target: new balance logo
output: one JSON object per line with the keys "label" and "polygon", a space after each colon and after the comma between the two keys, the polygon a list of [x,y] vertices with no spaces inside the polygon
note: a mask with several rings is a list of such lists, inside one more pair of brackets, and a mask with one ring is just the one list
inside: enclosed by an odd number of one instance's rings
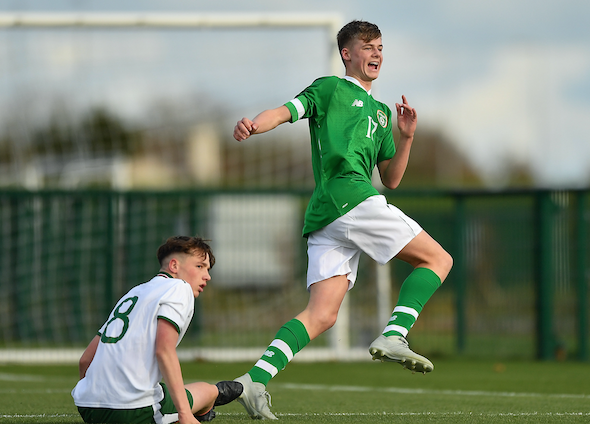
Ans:
{"label": "new balance logo", "polygon": [[364,105],[362,100],[355,99],[352,104],[351,106],[362,107],[364,106],[362,105]]}

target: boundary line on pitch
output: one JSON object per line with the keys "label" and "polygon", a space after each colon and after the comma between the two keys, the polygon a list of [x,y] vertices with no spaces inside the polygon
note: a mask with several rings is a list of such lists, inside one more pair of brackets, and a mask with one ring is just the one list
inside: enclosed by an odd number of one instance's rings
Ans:
{"label": "boundary line on pitch", "polygon": [[[582,417],[586,416],[590,417],[590,412],[516,412],[480,413],[457,411],[455,412],[384,412],[364,413],[360,412],[356,413],[340,413],[336,412],[314,413],[274,413],[279,417],[321,417],[334,416],[353,417],[357,416],[362,417],[382,417],[386,416],[401,417],[407,416],[442,417],[462,416],[485,417],[520,417],[537,416],[541,417],[560,416],[571,416]],[[217,412],[218,416],[240,416],[245,415],[242,413],[231,413]]]}
{"label": "boundary line on pitch", "polygon": [[[565,416],[582,417],[586,416],[590,418],[590,413],[586,412],[546,412],[542,413],[536,412],[526,412],[514,413],[510,412],[504,413],[478,413],[458,411],[456,412],[386,412],[364,413],[279,413],[274,414],[281,417],[306,417],[329,416],[336,416],[353,417],[358,416],[369,417],[392,416],[396,417],[413,416],[436,417],[468,416],[481,417],[527,417],[531,416],[548,417],[561,417]],[[49,418],[72,417],[78,417],[79,414],[1,414],[0,418],[6,418],[10,419],[19,418]],[[219,416],[241,416],[245,413],[230,413],[218,412]]]}
{"label": "boundary line on pitch", "polygon": [[373,387],[355,386],[333,385],[307,384],[285,383],[277,383],[272,386],[284,389],[334,391],[349,392],[382,392],[402,394],[429,394],[459,396],[473,396],[496,397],[535,397],[540,398],[544,397],[557,398],[586,399],[590,399],[590,395],[580,394],[531,393],[479,391],[473,390],[446,390],[424,389],[417,389],[390,387]]}
{"label": "boundary line on pitch", "polygon": [[[543,398],[566,399],[590,399],[590,395],[566,393],[548,393],[504,392],[494,392],[479,390],[446,390],[424,389],[412,389],[400,387],[377,387],[312,384],[284,383],[274,383],[272,386],[278,389],[297,390],[317,390],[333,392],[381,392],[414,395],[432,395],[465,396],[500,397],[523,398]],[[68,388],[60,389],[53,388],[19,389],[9,388],[11,389],[0,389],[0,394],[31,393],[39,394],[44,393],[69,393],[72,389]],[[26,381],[36,381],[32,377]]]}
{"label": "boundary line on pitch", "polygon": [[590,416],[590,413],[576,412],[569,412],[561,413],[547,412],[543,413],[535,412],[507,413],[479,413],[456,411],[458,412],[398,412],[354,413],[306,413],[302,414],[288,413],[277,413],[276,416],[295,416],[348,416],[352,417],[357,416],[373,416],[377,417],[382,416],[397,416],[401,417],[406,416],[423,416],[427,417],[462,416],[496,417],[511,416],[515,417],[532,416]]}

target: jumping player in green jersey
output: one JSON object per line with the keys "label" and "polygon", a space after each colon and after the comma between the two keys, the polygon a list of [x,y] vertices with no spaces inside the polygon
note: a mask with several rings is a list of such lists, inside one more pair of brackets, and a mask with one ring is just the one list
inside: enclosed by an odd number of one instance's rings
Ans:
{"label": "jumping player in green jersey", "polygon": [[170,238],[159,247],[157,255],[161,267],[159,273],[149,281],[136,286],[120,299],[107,320],[85,350],[79,362],[80,380],[71,393],[85,423],[169,423],[192,424],[212,420],[215,416],[214,406],[229,403],[242,393],[243,385],[234,381],[221,381],[214,385],[202,381],[184,385],[176,348],[182,339],[192,319],[194,311],[194,300],[204,289],[211,278],[209,271],[216,261],[208,244],[199,237],[178,236]]}
{"label": "jumping player in green jersey", "polygon": [[425,304],[446,278],[452,266],[452,257],[413,220],[387,201],[371,184],[372,171],[377,166],[383,185],[393,190],[398,186],[405,172],[417,122],[417,113],[402,95],[402,103],[396,103],[396,120],[400,135],[396,148],[392,134],[392,112],[386,105],[374,99],[371,94],[372,82],[378,77],[383,61],[381,32],[376,25],[362,21],[352,21],[341,29],[336,39],[345,68],[345,78],[329,77],[319,78],[292,100],[277,108],[263,111],[253,119],[244,118],[236,124],[233,135],[236,140],[243,141],[252,135],[266,132],[284,123],[308,118],[311,139],[312,163],[316,185],[305,214],[303,233],[308,239],[308,259],[307,285],[310,296],[307,308],[281,328],[260,359],[249,372],[235,379],[243,384],[244,390],[239,400],[252,418],[277,419],[269,409],[270,398],[265,385],[309,342],[334,325],[343,298],[355,283],[360,255],[363,251],[382,265],[395,257],[410,264],[414,269],[402,284],[397,304],[383,331],[368,348],[373,359],[396,362],[413,371],[426,373],[435,369],[431,361],[409,349],[406,337]]}

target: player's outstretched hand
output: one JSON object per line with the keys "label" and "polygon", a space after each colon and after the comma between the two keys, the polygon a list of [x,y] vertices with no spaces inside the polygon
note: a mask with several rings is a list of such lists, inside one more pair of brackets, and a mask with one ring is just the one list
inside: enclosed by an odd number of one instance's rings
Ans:
{"label": "player's outstretched hand", "polygon": [[238,121],[234,129],[233,135],[236,140],[241,142],[247,139],[253,133],[258,129],[258,125],[249,119],[244,117],[242,120]]}
{"label": "player's outstretched hand", "polygon": [[413,137],[416,129],[417,123],[417,114],[415,109],[409,106],[406,97],[402,94],[402,104],[397,103],[395,104],[397,112],[397,122],[399,130],[401,135],[409,138]]}

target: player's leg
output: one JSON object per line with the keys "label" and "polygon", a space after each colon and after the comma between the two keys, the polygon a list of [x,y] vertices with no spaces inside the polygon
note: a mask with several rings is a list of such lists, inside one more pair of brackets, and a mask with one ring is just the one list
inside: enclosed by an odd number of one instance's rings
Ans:
{"label": "player's leg", "polygon": [[452,257],[427,233],[423,230],[403,248],[396,257],[412,265],[414,269],[401,286],[398,301],[391,318],[383,334],[387,336],[395,335],[405,337],[418,317],[426,303],[446,278],[452,266]]}
{"label": "player's leg", "polygon": [[205,382],[193,382],[185,385],[185,389],[192,395],[192,411],[195,416],[202,415],[212,410],[219,392],[216,386]]}
{"label": "player's leg", "polygon": [[401,250],[396,257],[411,265],[415,268],[427,268],[434,272],[439,278],[442,284],[450,272],[453,262],[451,255],[443,249],[441,245],[436,241],[426,232],[422,231]]}
{"label": "player's leg", "polygon": [[421,312],[426,303],[442,283],[450,271],[452,264],[452,258],[431,236],[423,230],[417,235],[395,256],[415,267],[413,271],[406,279],[401,287],[398,301],[390,319],[382,334],[371,344],[370,351],[374,359],[389,360],[400,363],[406,368],[424,373],[432,371],[434,367],[428,359],[410,350],[405,338]]}
{"label": "player's leg", "polygon": [[336,322],[339,310],[345,295],[349,289],[349,281],[347,275],[338,275],[313,284],[309,287],[310,297],[307,306],[296,318],[305,326],[311,341],[333,326]]}
{"label": "player's leg", "polygon": [[346,275],[337,276],[312,284],[309,289],[310,295],[307,307],[293,319],[281,327],[263,355],[248,373],[254,382],[261,383],[266,386],[270,380],[292,360],[294,356],[312,340],[325,331],[333,326],[336,320],[340,306],[349,286]]}
{"label": "player's leg", "polygon": [[245,408],[252,418],[258,418],[277,419],[270,410],[270,395],[266,392],[265,387],[272,378],[290,362],[297,353],[316,337],[334,325],[343,299],[349,287],[349,283],[346,275],[340,275],[312,284],[309,289],[310,297],[307,307],[293,319],[280,328],[275,337],[262,356],[249,372],[235,380],[243,384],[245,390],[238,400]]}
{"label": "player's leg", "polygon": [[192,411],[196,418],[201,422],[211,421],[215,416],[214,407],[227,404],[239,397],[243,391],[243,387],[241,383],[233,381],[221,381],[213,385],[201,382],[186,384],[185,388],[191,395],[193,400],[192,405]]}
{"label": "player's leg", "polygon": [[388,204],[384,196],[372,196],[348,213],[354,214],[354,220],[350,221],[348,231],[350,239],[363,251],[379,263],[383,264],[396,257],[409,263],[415,268],[402,285],[398,303],[383,333],[371,345],[369,350],[373,358],[397,362],[410,369],[421,372],[432,371],[433,365],[428,359],[410,350],[405,337],[420,313],[424,305],[440,285],[449,272],[452,262],[450,255],[420,227],[421,226],[394,206]]}
{"label": "player's leg", "polygon": [[248,373],[254,382],[262,383],[266,386],[270,380],[292,360],[294,356],[312,340],[335,324],[340,306],[349,286],[348,280],[345,275],[337,276],[312,284],[309,289],[310,295],[307,307],[301,313],[281,327],[263,355]]}
{"label": "player's leg", "polygon": [[353,245],[347,245],[347,241],[340,237],[345,232],[342,227],[347,225],[341,217],[325,227],[310,234],[308,238],[308,259],[307,286],[310,293],[308,304],[304,310],[280,329],[266,351],[248,373],[235,379],[244,385],[244,392],[238,400],[246,409],[251,417],[277,419],[270,410],[270,396],[265,389],[269,381],[292,360],[294,356],[313,339],[331,327],[335,323],[341,303],[347,291],[354,285],[361,251]]}
{"label": "player's leg", "polygon": [[259,360],[248,373],[253,382],[262,383],[265,387],[271,379],[291,361],[295,354],[305,347],[309,342],[334,325],[337,318],[339,309],[346,293],[354,284],[357,272],[360,253],[358,248],[343,245],[347,240],[340,240],[340,234],[345,233],[346,223],[341,218],[308,236],[308,259],[307,286],[310,293],[308,304],[304,310],[280,329],[274,339]]}

